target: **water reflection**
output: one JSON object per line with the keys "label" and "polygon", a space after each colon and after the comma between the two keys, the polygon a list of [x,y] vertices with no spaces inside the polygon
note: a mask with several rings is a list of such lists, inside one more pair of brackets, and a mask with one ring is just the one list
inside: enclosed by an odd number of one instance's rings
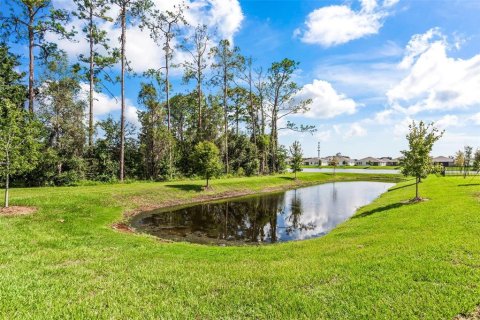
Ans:
{"label": "water reflection", "polygon": [[210,244],[270,243],[294,240],[306,239],[323,235],[348,218],[355,212],[357,208],[369,203],[394,184],[377,182],[340,182],[302,188],[281,193],[270,194],[221,202],[206,203],[172,210],[148,212],[138,216],[132,220],[132,225],[141,231],[171,240]]}

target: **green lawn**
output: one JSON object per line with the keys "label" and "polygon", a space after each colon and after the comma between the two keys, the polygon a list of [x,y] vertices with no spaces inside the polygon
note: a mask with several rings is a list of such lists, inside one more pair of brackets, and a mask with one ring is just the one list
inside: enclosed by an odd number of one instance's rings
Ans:
{"label": "green lawn", "polygon": [[[241,178],[213,181],[214,191],[200,192],[201,181],[188,181],[169,183],[141,183],[58,188],[14,189],[11,203],[36,206],[40,209],[35,215],[19,217],[0,217],[0,316],[6,319],[73,318],[79,319],[238,318],[273,319],[315,318],[344,319],[400,318],[451,319],[457,314],[473,311],[480,301],[480,179],[430,177],[421,184],[421,194],[431,200],[417,204],[402,203],[414,195],[412,180],[402,182],[325,237],[312,240],[255,247],[220,247],[178,243],[164,243],[149,236],[117,232],[110,227],[112,223],[121,219],[124,211],[182,201],[198,201],[217,195],[240,194],[285,188],[295,183],[289,177],[278,176],[258,178]],[[332,174],[300,173],[298,184],[323,182],[332,179]],[[375,179],[374,175],[337,174],[337,179]]]}

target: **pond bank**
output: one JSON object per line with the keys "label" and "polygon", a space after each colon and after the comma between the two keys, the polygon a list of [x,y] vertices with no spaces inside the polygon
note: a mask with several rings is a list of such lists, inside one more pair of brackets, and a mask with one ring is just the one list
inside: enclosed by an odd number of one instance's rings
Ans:
{"label": "pond bank", "polygon": [[[198,201],[204,181],[187,181],[171,183],[140,183],[61,188],[16,189],[12,190],[12,204],[39,208],[36,214],[16,217],[0,217],[0,318],[13,319],[47,318],[144,319],[168,318],[317,319],[418,319],[451,319],[460,314],[470,314],[479,303],[480,289],[480,214],[480,179],[430,176],[420,184],[420,195],[431,200],[415,204],[404,203],[413,197],[416,188],[411,181],[401,182],[324,237],[316,239],[263,246],[228,247],[224,248],[183,243],[163,243],[151,236],[120,233],[111,229],[110,225],[121,218],[124,212],[134,210],[141,205],[167,203],[171,201]],[[258,192],[291,184],[290,175],[270,177],[214,180],[215,189],[208,196],[216,195],[232,190]],[[331,179],[329,175],[301,173],[300,180],[304,183],[317,183]]]}

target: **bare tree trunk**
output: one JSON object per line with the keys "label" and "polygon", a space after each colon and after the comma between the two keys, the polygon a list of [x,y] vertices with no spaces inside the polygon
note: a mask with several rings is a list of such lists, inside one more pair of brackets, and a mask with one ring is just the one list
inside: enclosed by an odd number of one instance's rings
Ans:
{"label": "bare tree trunk", "polygon": [[165,78],[165,88],[167,107],[167,114],[168,112],[167,119],[167,124],[168,132],[170,132],[171,120],[170,100],[169,99],[169,51],[168,47],[169,45],[168,39],[166,44],[165,65],[165,71],[166,69]]}
{"label": "bare tree trunk", "polygon": [[[248,61],[249,71],[248,77],[249,91],[250,112],[251,112],[252,133],[254,145],[254,149],[255,157],[257,160],[258,158],[257,135],[256,128],[257,130],[257,123],[258,119],[257,118],[258,116],[257,111],[254,105],[253,99],[252,84],[252,61],[251,56]],[[261,172],[259,171],[256,173],[258,174]]]}
{"label": "bare tree trunk", "polygon": [[416,178],[416,200],[420,199],[419,198],[419,192],[418,187],[420,179],[418,178]]}
{"label": "bare tree trunk", "polygon": [[29,112],[32,113],[34,112],[34,56],[34,31],[33,27],[34,19],[34,14],[33,10],[29,7],[29,23],[28,27],[29,45],[29,89],[28,87],[29,93],[29,102],[28,104]]}
{"label": "bare tree trunk", "polygon": [[93,143],[93,102],[94,80],[94,50],[93,27],[93,9],[90,5],[89,12],[89,31],[90,53],[90,57],[89,82],[89,117],[88,140],[88,145],[91,150]]}
{"label": "bare tree trunk", "polygon": [[[171,110],[169,96],[169,53],[170,55],[169,48],[169,35],[167,35],[166,45],[165,52],[165,68],[166,72],[165,79],[166,84],[165,89],[166,94],[167,110],[168,114],[167,125],[168,133],[172,132],[171,131]],[[172,177],[172,172],[171,174],[172,168],[172,150],[171,141],[169,137],[168,143],[169,163],[169,168],[168,173],[169,171],[170,180]]]}
{"label": "bare tree trunk", "polygon": [[223,92],[224,112],[224,124],[225,144],[225,151],[226,171],[227,176],[229,173],[229,165],[228,144],[228,117],[227,96],[227,70],[224,70],[224,79],[223,84],[224,88]]}
{"label": "bare tree trunk", "polygon": [[9,175],[10,167],[10,163],[9,154],[7,150],[6,155],[6,173],[5,192],[5,208],[8,208],[9,206],[9,183],[10,173]]}
{"label": "bare tree trunk", "polygon": [[202,129],[202,108],[201,104],[202,96],[202,90],[201,81],[202,77],[201,66],[201,57],[199,54],[197,61],[197,72],[198,72],[197,76],[197,80],[198,108],[198,129],[200,133]]}
{"label": "bare tree trunk", "polygon": [[120,161],[120,181],[124,181],[124,174],[125,170],[124,166],[125,158],[125,58],[126,36],[126,5],[124,4],[122,5],[121,20],[121,56],[121,132]]}

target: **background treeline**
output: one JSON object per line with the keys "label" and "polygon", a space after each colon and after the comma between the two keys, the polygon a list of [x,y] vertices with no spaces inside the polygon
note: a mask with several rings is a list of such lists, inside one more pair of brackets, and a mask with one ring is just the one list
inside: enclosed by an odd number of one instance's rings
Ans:
{"label": "background treeline", "polygon": [[[178,6],[171,11],[159,11],[151,2],[143,0],[75,0],[77,8],[72,12],[54,8],[50,1],[11,0],[0,15],[3,33],[0,49],[0,111],[6,116],[14,106],[24,120],[15,122],[24,129],[25,138],[35,140],[26,148],[10,149],[10,165],[16,160],[25,170],[10,171],[13,184],[34,186],[74,184],[83,180],[110,181],[129,179],[162,180],[203,174],[207,168],[198,165],[199,156],[194,151],[200,149],[218,158],[219,165],[211,164],[209,175],[245,175],[270,174],[286,170],[287,149],[278,143],[279,130],[314,131],[314,127],[295,124],[283,119],[289,115],[307,111],[311,100],[299,101],[295,96],[300,89],[292,79],[299,63],[288,59],[273,63],[265,68],[254,65],[253,58],[242,55],[240,48],[233,46],[225,39],[213,44],[213,37],[205,25],[191,26],[185,22],[184,12],[188,7]],[[126,48],[129,24],[138,24],[163,50],[163,68],[149,70],[142,74],[135,74],[129,69]],[[138,113],[140,127],[134,127],[125,120],[125,78],[127,74],[141,78],[138,102],[142,109]],[[95,91],[109,94],[112,87],[117,87],[122,95],[118,100],[121,112],[120,117],[94,121],[95,109],[101,107],[95,99]],[[90,51],[72,60],[54,43],[47,41],[47,34],[56,34],[59,38],[72,39],[76,33],[82,33]],[[122,31],[119,39],[112,39],[97,26],[103,21],[116,21]],[[83,30],[67,30],[66,26],[73,16],[83,22]],[[183,74],[182,85],[176,80],[176,87],[172,87],[172,71]],[[12,47],[26,49],[20,56],[12,54]],[[180,51],[185,61],[174,59]],[[23,61],[28,61],[28,70],[24,71]],[[6,163],[4,151],[0,162]],[[207,141],[214,147],[203,147]]]}

